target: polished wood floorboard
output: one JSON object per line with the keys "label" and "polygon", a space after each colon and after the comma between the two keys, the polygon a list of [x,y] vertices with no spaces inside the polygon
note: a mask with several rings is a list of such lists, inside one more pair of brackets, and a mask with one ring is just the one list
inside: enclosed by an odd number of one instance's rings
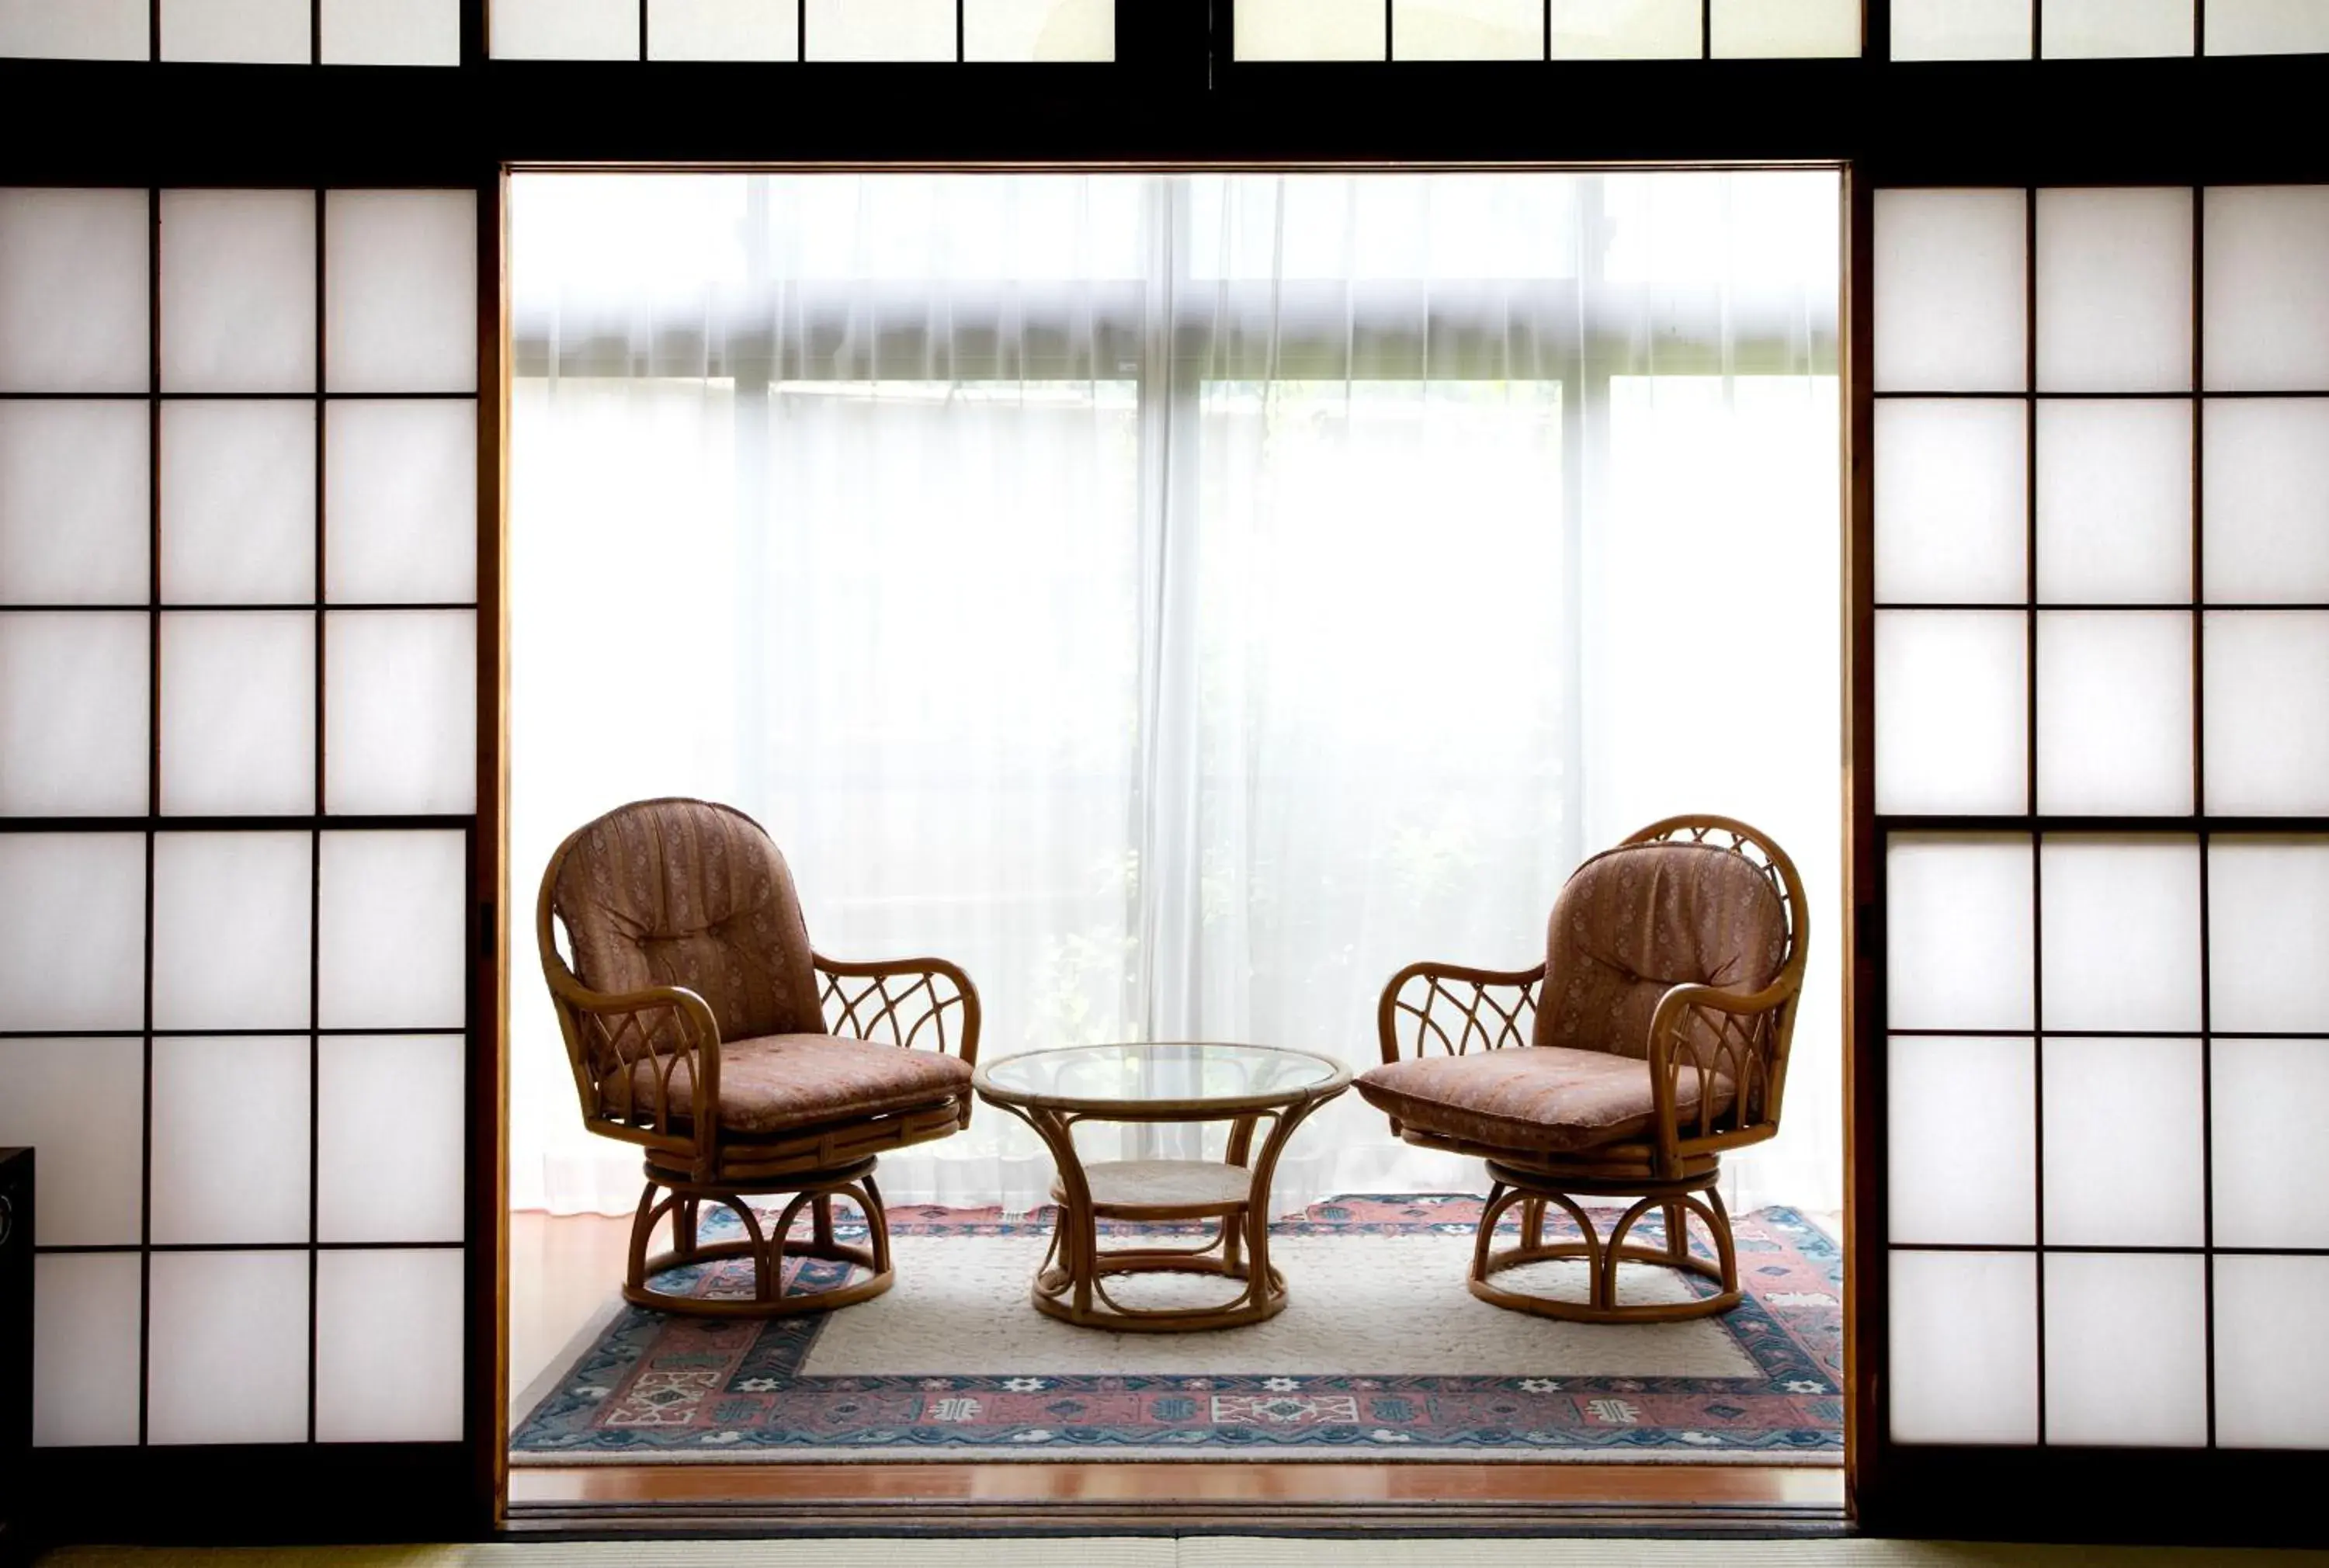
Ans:
{"label": "polished wood floorboard", "polygon": [[538,1211],[511,1214],[509,1260],[509,1389],[514,1421],[525,1413],[515,1407],[523,1392],[563,1356],[570,1341],[617,1297],[623,1270],[630,1219],[587,1216],[555,1217]]}
{"label": "polished wood floorboard", "polygon": [[1656,1503],[1841,1508],[1844,1501],[1843,1472],[1830,1468],[1666,1464],[1629,1465],[1272,1462],[1235,1460],[1207,1463],[1003,1463],[800,1465],[629,1465],[514,1469],[510,1475],[512,1504],[852,1500],[1023,1502],[1336,1503],[1508,1502]]}

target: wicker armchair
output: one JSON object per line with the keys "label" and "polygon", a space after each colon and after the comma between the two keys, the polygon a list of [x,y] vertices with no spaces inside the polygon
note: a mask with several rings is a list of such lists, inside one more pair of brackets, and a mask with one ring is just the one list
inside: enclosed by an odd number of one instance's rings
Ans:
{"label": "wicker armchair", "polygon": [[[1493,1185],[1479,1223],[1469,1279],[1472,1293],[1500,1307],[1589,1323],[1664,1321],[1725,1313],[1741,1300],[1730,1221],[1716,1188],[1721,1154],[1776,1135],[1807,945],[1804,887],[1789,858],[1754,828],[1722,817],[1681,817],[1656,823],[1583,864],[1565,885],[1551,916],[1546,963],[1510,972],[1419,962],[1398,972],[1381,997],[1378,1019],[1384,1065],[1360,1077],[1357,1087],[1408,1142],[1485,1158]],[[1716,1291],[1686,1301],[1621,1303],[1618,1270],[1625,1262],[1662,1265],[1714,1281]],[[1555,1259],[1582,1260],[1589,1284],[1583,1302],[1506,1289],[1493,1277],[1516,1266]],[[1605,1239],[1579,1197],[1635,1197]],[[1556,1205],[1579,1226],[1580,1239],[1545,1241],[1546,1206]],[[1637,1223],[1653,1208],[1662,1211],[1662,1244],[1628,1241]],[[1696,1256],[1687,1244],[1690,1216],[1708,1231],[1714,1258]],[[1497,1225],[1518,1205],[1518,1244],[1495,1250]]]}
{"label": "wicker armchair", "polygon": [[[879,1153],[947,1136],[968,1124],[981,1013],[976,990],[958,967],[933,958],[849,965],[814,953],[785,859],[756,822],[727,806],[670,798],[626,805],[578,830],[557,848],[543,874],[537,906],[537,942],[589,1129],[642,1147],[646,1184],[632,1229],[623,1296],[671,1312],[713,1317],[772,1317],[847,1306],[884,1292],[895,1277],[874,1169]],[[655,1275],[681,1265],[736,1256],[753,1260],[756,1291],[750,1300],[686,1296],[650,1288]],[[787,1257],[850,1263],[867,1275],[816,1292],[785,1294]],[[734,1210],[746,1235],[710,1245],[698,1241],[699,1211],[706,1202]],[[833,1204],[839,1197],[862,1212],[870,1234],[863,1248],[835,1241]],[[745,1197],[763,1193],[792,1194],[776,1223],[764,1228]],[[651,1258],[648,1239],[665,1214],[673,1220],[674,1248]],[[812,1223],[806,1241],[789,1235],[805,1207]],[[556,943],[564,927],[571,967]]]}

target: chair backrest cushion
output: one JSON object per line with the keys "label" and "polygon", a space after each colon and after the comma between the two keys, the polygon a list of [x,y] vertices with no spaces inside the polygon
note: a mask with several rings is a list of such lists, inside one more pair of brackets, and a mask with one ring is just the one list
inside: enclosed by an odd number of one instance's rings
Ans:
{"label": "chair backrest cushion", "polygon": [[[552,908],[567,926],[577,977],[594,991],[620,992],[668,984],[695,991],[708,1003],[725,1041],[777,1034],[825,1034],[808,934],[787,863],[767,834],[747,816],[728,808],[695,801],[654,801],[621,807],[590,823],[574,838],[552,889]],[[666,1022],[655,1031],[657,1049],[677,1046],[676,1029]]]}
{"label": "chair backrest cushion", "polygon": [[1660,841],[1617,847],[1589,859],[1568,881],[1555,905],[1549,925],[1547,963],[1534,1033],[1534,1044],[1646,1057],[1649,1027],[1661,996],[1676,984],[1697,983],[1749,995],[1773,982],[1787,962],[1788,935],[1784,904],[1760,869],[1738,852],[1704,844]]}

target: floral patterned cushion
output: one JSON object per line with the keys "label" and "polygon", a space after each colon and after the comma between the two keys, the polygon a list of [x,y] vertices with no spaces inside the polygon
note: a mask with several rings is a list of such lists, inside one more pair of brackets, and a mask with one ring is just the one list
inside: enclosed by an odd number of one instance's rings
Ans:
{"label": "floral patterned cushion", "polygon": [[[1618,847],[1590,859],[1570,878],[1556,902],[1549,925],[1546,970],[1534,1033],[1534,1045],[1646,1057],[1649,1026],[1661,996],[1677,984],[1696,983],[1749,995],[1770,984],[1784,965],[1788,940],[1784,904],[1760,869],[1740,854],[1702,844],[1664,841]],[[1702,1044],[1711,1046],[1712,1026],[1699,1023]]]}
{"label": "floral patterned cushion", "polygon": [[[576,976],[594,991],[618,993],[658,986],[681,986],[704,998],[725,1040],[824,1031],[808,934],[787,867],[773,842],[752,820],[729,808],[695,801],[665,800],[627,805],[590,822],[574,840],[552,890],[552,910],[567,925]],[[653,1046],[665,1051],[682,1045],[677,1024],[667,1015],[655,1015]],[[614,1074],[620,1066],[602,1047],[596,1071]],[[625,1056],[639,1055],[636,1044],[627,1044]]]}
{"label": "floral patterned cushion", "polygon": [[[1408,1059],[1372,1069],[1356,1080],[1361,1096],[1409,1128],[1466,1144],[1530,1152],[1570,1152],[1632,1141],[1649,1133],[1655,1114],[1651,1074],[1645,1060],[1608,1053],[1553,1047],[1513,1047],[1469,1054]],[[1687,1068],[1678,1075],[1677,1114],[1686,1121],[1698,1113],[1702,1075]],[[1730,1103],[1733,1084],[1721,1075],[1710,1075],[1719,1111]]]}
{"label": "floral patterned cushion", "polygon": [[[789,1034],[724,1042],[720,1048],[718,1122],[724,1131],[760,1134],[936,1104],[967,1093],[973,1070],[958,1059],[940,1053],[823,1035]],[[655,1075],[668,1067],[668,1121],[679,1126],[692,1123],[693,1086],[689,1057],[637,1062],[629,1075],[632,1099],[627,1103],[620,1098],[626,1079],[618,1075],[606,1082],[606,1109],[618,1119],[653,1122],[657,1105]]]}

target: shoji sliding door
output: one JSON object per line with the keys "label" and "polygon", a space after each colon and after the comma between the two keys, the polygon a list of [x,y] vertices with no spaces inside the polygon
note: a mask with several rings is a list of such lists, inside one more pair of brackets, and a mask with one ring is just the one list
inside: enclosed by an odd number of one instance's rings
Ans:
{"label": "shoji sliding door", "polygon": [[2329,187],[1884,189],[1872,209],[1874,855],[1881,1094],[1861,1147],[1881,1159],[1876,1280],[1883,1342],[1864,1347],[1872,1479],[1935,1501],[1953,1484],[2066,1485],[2060,1506],[2154,1476],[2237,1485],[2329,1444],[2329,1205],[2314,1163],[2329,1113]]}
{"label": "shoji sliding door", "polygon": [[479,849],[479,197],[475,190],[17,189],[0,191],[0,1141],[39,1148],[35,1440],[46,1451],[366,1444],[384,1486],[418,1453],[459,1477],[472,1385],[469,1290],[492,1276],[469,1232],[470,1054],[480,1047],[471,906]]}

